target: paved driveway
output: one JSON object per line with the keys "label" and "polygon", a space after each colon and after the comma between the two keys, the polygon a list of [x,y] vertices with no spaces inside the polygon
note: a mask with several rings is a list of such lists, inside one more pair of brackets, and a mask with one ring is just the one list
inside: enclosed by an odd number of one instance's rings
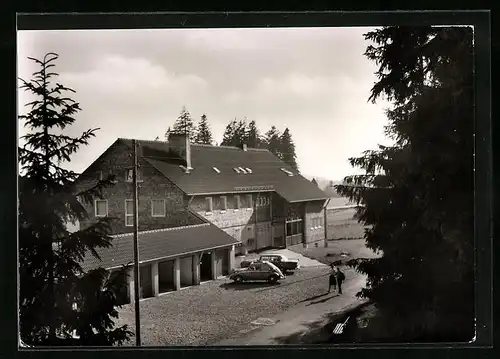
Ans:
{"label": "paved driveway", "polygon": [[[141,334],[143,345],[171,346],[176,345],[211,345],[236,335],[244,334],[251,323],[266,318],[271,318],[301,302],[315,296],[324,294],[327,289],[329,268],[316,261],[312,262],[297,254],[284,252],[291,258],[298,258],[304,261],[303,267],[277,284],[273,285],[266,283],[250,283],[234,284],[226,278],[208,282],[154,298],[144,300],[140,302],[141,320]],[[127,305],[119,310],[118,324],[128,324],[132,331],[135,327],[133,305]],[[134,345],[134,338],[129,344]]]}
{"label": "paved driveway", "polygon": [[333,292],[329,294],[324,293],[310,297],[285,311],[271,318],[266,318],[265,321],[250,323],[247,328],[229,338],[219,342],[215,345],[224,346],[268,345],[295,344],[311,344],[302,342],[301,338],[310,332],[314,328],[322,328],[328,324],[331,319],[332,315],[340,313],[358,306],[367,301],[365,300],[356,298],[356,294],[366,283],[366,278],[350,270],[345,270],[347,280],[343,287],[343,294],[339,295]]}

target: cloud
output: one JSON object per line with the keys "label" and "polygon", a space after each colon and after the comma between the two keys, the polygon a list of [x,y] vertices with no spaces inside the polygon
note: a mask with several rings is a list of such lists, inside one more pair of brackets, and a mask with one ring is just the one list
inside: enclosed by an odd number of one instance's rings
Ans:
{"label": "cloud", "polygon": [[84,72],[68,72],[61,74],[62,80],[70,83],[81,92],[92,93],[97,95],[117,97],[127,101],[132,101],[135,105],[148,103],[164,94],[180,97],[201,94],[207,91],[208,83],[202,78],[193,74],[179,74],[167,71],[164,67],[153,64],[145,58],[127,58],[117,55],[105,56],[92,71]]}
{"label": "cloud", "polygon": [[[383,126],[386,122],[383,112],[384,103],[375,105],[367,102],[374,80],[375,65],[362,56],[367,44],[362,35],[371,29],[364,28],[247,28],[243,29],[190,29],[59,31],[22,31],[18,33],[19,76],[28,79],[35,68],[25,56],[42,57],[48,50],[61,54],[55,68],[60,74],[58,81],[77,91],[70,96],[80,103],[82,110],[77,116],[77,122],[67,131],[75,135],[89,128],[101,128],[91,146],[75,156],[73,167],[79,170],[84,168],[118,137],[132,137],[150,139],[160,136],[173,124],[183,106],[187,106],[195,121],[205,112],[216,139],[220,141],[226,124],[236,117],[255,121],[263,134],[274,124],[281,130],[288,126],[296,143],[299,164],[305,173],[338,179],[351,172],[346,159],[374,146],[383,139]],[[29,96],[19,93],[19,105],[25,104]]]}

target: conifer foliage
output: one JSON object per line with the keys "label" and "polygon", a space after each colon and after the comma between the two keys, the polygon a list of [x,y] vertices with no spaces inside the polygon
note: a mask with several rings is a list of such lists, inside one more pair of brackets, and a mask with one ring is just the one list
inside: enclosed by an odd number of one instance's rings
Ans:
{"label": "conifer foliage", "polygon": [[[71,156],[94,136],[97,129],[86,130],[80,137],[69,137],[63,131],[75,122],[75,116],[80,110],[79,104],[65,95],[73,90],[53,81],[57,74],[53,70],[58,54],[49,53],[41,60],[31,58],[40,68],[29,81],[21,80],[21,89],[30,93],[36,99],[26,105],[29,111],[18,117],[30,131],[24,138],[25,144],[19,150],[19,162],[21,170],[19,177],[19,216],[20,336],[24,343],[31,345],[106,345],[122,344],[131,334],[127,326],[115,327],[113,318],[117,318],[117,295],[123,290],[125,269],[112,276],[105,270],[100,268],[87,272],[82,271],[81,263],[87,252],[97,256],[96,248],[111,246],[110,228],[108,220],[100,220],[90,227],[71,233],[67,229],[67,223],[85,220],[89,217],[83,204],[93,202],[93,198],[100,198],[103,188],[112,185],[112,177],[99,181],[91,188],[77,194],[73,185],[77,174],[64,168],[61,164],[71,160]],[[72,337],[75,331],[79,339]]]}
{"label": "conifer foliage", "polygon": [[247,140],[247,145],[252,148],[262,148],[263,144],[263,140],[262,139],[255,120],[252,120],[248,125],[246,142]]}
{"label": "conifer foliage", "polygon": [[[185,134],[190,136],[192,142],[196,137],[196,127],[193,122],[190,112],[184,106],[181,111],[181,113],[175,122],[173,128],[171,132],[179,134]],[[168,134],[169,133],[167,129]]]}
{"label": "conifer foliage", "polygon": [[298,165],[296,161],[295,145],[294,145],[289,129],[287,127],[279,139],[280,141],[280,147],[281,159],[290,166],[298,172]]}
{"label": "conifer foliage", "polygon": [[282,159],[282,144],[280,139],[281,135],[278,129],[274,126],[272,126],[270,130],[266,132],[265,137],[266,148],[272,153],[274,154],[281,159]]}
{"label": "conifer foliage", "polygon": [[211,145],[213,141],[213,136],[212,134],[208,123],[206,114],[203,114],[198,125],[198,129],[195,138],[195,139],[194,143]]}
{"label": "conifer foliage", "polygon": [[378,339],[396,338],[403,341],[467,341],[472,339],[474,327],[474,232],[473,209],[474,190],[473,175],[473,127],[474,121],[473,98],[473,36],[471,27],[385,27],[365,34],[365,38],[373,43],[367,47],[365,55],[379,66],[378,81],[372,89],[370,100],[375,101],[384,94],[393,106],[387,112],[388,125],[385,133],[396,142],[393,146],[366,151],[361,157],[350,159],[351,164],[364,170],[366,174],[347,177],[344,184],[336,186],[338,192],[361,205],[357,212],[358,219],[369,228],[365,233],[366,245],[382,254],[381,258],[355,262],[356,269],[368,275],[367,286],[359,294],[374,301],[380,314],[369,323],[370,334],[378,333]]}

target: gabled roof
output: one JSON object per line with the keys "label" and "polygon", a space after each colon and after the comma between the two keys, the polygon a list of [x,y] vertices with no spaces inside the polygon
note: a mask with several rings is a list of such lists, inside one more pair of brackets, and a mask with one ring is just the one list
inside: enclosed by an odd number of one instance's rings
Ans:
{"label": "gabled roof", "polygon": [[[181,255],[210,250],[225,247],[239,243],[238,241],[211,223],[204,223],[195,225],[139,232],[138,236],[139,240],[139,259],[140,263],[155,260],[174,258]],[[133,233],[129,233],[113,236],[112,246],[108,248],[97,248],[101,261],[88,252],[81,267],[86,271],[99,267],[108,268],[115,268],[129,264],[133,264],[134,255],[133,242]]]}
{"label": "gabled roof", "polygon": [[[249,148],[245,151],[237,147],[191,144],[191,164],[192,170],[187,173],[180,168],[181,161],[168,150],[168,143],[161,141],[142,141],[138,140],[140,156],[152,166],[175,184],[184,192],[189,195],[267,191],[274,191],[289,202],[297,202],[315,200],[325,200],[328,196],[323,191],[267,150]],[[237,173],[234,168],[250,168],[251,173]],[[131,139],[119,139],[130,146],[133,144]],[[289,176],[285,171],[293,172],[293,176]]]}

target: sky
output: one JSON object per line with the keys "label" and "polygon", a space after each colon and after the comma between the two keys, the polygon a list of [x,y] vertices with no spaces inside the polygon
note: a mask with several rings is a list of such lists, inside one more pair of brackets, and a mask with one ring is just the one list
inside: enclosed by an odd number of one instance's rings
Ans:
{"label": "sky", "polygon": [[[26,57],[42,58],[48,51],[60,54],[54,70],[60,74],[56,81],[77,91],[70,96],[79,103],[82,110],[76,116],[76,122],[64,132],[76,136],[89,128],[100,128],[88,146],[80,149],[66,166],[77,172],[83,171],[119,137],[154,140],[158,135],[162,138],[168,126],[172,125],[185,105],[196,123],[205,112],[216,141],[220,143],[226,125],[233,119],[255,120],[262,134],[275,125],[281,132],[288,126],[296,147],[297,160],[301,174],[341,181],[346,175],[362,173],[349,165],[348,158],[359,156],[364,150],[376,148],[378,144],[391,144],[383,134],[387,121],[383,110],[389,105],[381,99],[375,105],[367,101],[376,78],[377,66],[362,54],[370,43],[362,36],[371,28],[344,28],[173,29],[139,30],[110,30],[18,31],[18,76],[26,80],[39,68]],[[18,91],[19,114],[27,113],[24,105],[31,100],[27,93]],[[27,133],[20,122],[19,137]]]}

